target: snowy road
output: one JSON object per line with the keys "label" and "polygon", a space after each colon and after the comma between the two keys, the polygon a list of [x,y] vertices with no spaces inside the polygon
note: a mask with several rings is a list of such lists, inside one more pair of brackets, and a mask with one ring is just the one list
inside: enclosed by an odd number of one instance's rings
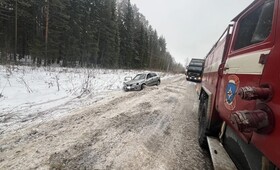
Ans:
{"label": "snowy road", "polygon": [[182,74],[163,80],[160,86],[148,87],[139,92],[113,92],[107,97],[99,101],[94,104],[79,111],[50,121],[35,123],[16,131],[3,134],[0,137],[0,169],[165,169],[211,169],[211,163],[208,156],[199,147],[197,143],[197,109],[198,101],[194,84],[188,83]]}

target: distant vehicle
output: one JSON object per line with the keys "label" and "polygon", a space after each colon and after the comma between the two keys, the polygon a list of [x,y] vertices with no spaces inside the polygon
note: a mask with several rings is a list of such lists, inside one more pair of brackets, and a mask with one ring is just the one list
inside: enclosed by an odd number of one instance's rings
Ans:
{"label": "distant vehicle", "polygon": [[159,85],[161,81],[160,82],[160,78],[156,73],[148,72],[149,73],[144,73],[138,74],[132,79],[131,77],[127,77],[125,78],[125,82],[123,84],[123,89],[124,91],[135,90],[142,90],[144,87],[145,86]]}
{"label": "distant vehicle", "polygon": [[190,62],[186,69],[186,79],[189,81],[197,82],[201,82],[202,78],[203,71],[204,65],[205,60],[203,59],[197,59],[193,58]]}

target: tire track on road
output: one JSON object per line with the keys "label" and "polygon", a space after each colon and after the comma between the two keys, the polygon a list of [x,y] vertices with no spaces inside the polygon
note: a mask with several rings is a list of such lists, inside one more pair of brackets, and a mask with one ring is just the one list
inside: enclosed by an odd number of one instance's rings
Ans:
{"label": "tire track on road", "polygon": [[143,91],[129,92],[119,92],[113,93],[107,98],[79,111],[62,118],[19,130],[19,131],[8,135],[3,139],[0,140],[0,169],[34,169],[32,168],[48,169],[52,168],[59,169],[189,169],[207,169],[211,168],[211,164],[209,160],[200,149],[196,140],[197,130],[197,116],[195,112],[197,100],[193,85],[187,83],[182,75],[163,80],[160,86],[147,87]]}

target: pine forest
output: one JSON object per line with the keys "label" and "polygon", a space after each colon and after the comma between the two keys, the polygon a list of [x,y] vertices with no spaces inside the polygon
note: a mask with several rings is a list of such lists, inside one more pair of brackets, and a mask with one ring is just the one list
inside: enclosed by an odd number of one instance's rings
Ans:
{"label": "pine forest", "polygon": [[140,12],[136,6],[131,4],[130,0],[26,0],[0,0],[0,64],[30,64],[40,66],[47,66],[57,64],[66,67],[86,67],[134,69],[152,69],[166,71],[173,71],[177,72],[182,68],[181,64],[176,63],[174,59],[167,50],[165,37],[159,35]]}

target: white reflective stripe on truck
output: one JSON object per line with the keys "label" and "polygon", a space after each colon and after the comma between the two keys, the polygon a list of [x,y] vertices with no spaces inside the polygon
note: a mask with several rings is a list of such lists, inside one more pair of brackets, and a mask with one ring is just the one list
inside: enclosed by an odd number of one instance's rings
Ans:
{"label": "white reflective stripe on truck", "polygon": [[[260,56],[263,54],[269,54],[270,52],[270,50],[261,50],[263,51],[258,51],[235,56],[228,58],[225,65],[228,69],[227,68],[224,72],[224,74],[246,74],[261,75],[263,70],[264,65],[259,63]],[[204,73],[207,73],[218,72],[219,67],[221,63],[221,61],[217,61],[209,65],[204,68]]]}
{"label": "white reflective stripe on truck", "polygon": [[231,57],[227,59],[225,66],[226,69],[224,70],[224,74],[246,74],[257,75],[261,75],[263,71],[264,65],[259,63],[260,56],[263,54],[269,54],[270,52],[270,50],[261,50],[263,51],[258,51],[244,54],[236,56]]}

